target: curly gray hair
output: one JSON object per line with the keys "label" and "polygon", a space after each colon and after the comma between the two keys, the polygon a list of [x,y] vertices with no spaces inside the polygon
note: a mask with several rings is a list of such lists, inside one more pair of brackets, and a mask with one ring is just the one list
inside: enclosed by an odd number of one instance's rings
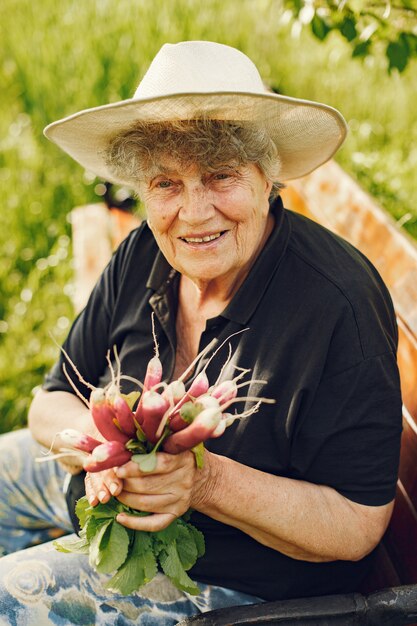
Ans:
{"label": "curly gray hair", "polygon": [[275,145],[261,125],[249,123],[199,118],[197,119],[149,123],[138,122],[126,131],[118,135],[111,141],[106,154],[106,164],[115,175],[125,180],[130,180],[134,189],[138,192],[139,184],[145,175],[157,165],[164,156],[168,155],[184,165],[196,164],[206,171],[215,170],[227,165],[239,166],[250,163],[256,164],[268,180],[273,183],[271,197],[277,196],[283,186],[278,179],[280,168],[280,159]]}

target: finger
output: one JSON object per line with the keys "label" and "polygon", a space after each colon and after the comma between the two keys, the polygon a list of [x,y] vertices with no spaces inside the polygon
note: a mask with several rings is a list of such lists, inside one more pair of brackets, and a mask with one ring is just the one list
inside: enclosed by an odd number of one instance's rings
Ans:
{"label": "finger", "polygon": [[113,469],[108,471],[96,473],[87,473],[85,482],[86,486],[86,494],[91,505],[94,506],[99,502],[104,503],[108,502],[112,495],[116,496],[119,495],[123,488],[123,481],[115,476]]}
{"label": "finger", "polygon": [[92,486],[90,474],[87,474],[84,481],[85,483],[86,496],[90,505],[92,506],[96,506],[99,502],[98,498]]}
{"label": "finger", "polygon": [[188,473],[181,471],[174,471],[173,473],[164,475],[151,475],[134,478],[127,478],[123,480],[123,490],[129,492],[141,494],[162,494],[174,491],[187,491],[191,489],[193,485],[193,473]]}
{"label": "finger", "polygon": [[181,499],[175,494],[168,493],[160,495],[152,495],[132,493],[123,491],[118,497],[118,499],[121,503],[133,509],[144,512],[153,513],[165,513],[182,514],[183,503]]}
{"label": "finger", "polygon": [[121,525],[134,530],[138,530],[150,532],[156,532],[168,527],[176,518],[177,516],[171,513],[159,513],[147,516],[140,517],[138,516],[131,516],[125,513],[121,513],[117,515],[116,519]]}

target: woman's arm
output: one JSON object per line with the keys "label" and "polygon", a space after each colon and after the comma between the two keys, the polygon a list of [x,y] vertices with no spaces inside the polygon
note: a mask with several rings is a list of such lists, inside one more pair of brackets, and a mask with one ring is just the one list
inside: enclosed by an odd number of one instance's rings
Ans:
{"label": "woman's arm", "polygon": [[[88,408],[78,397],[71,393],[62,391],[56,391],[48,392],[41,389],[36,394],[30,406],[28,417],[28,425],[34,438],[42,445],[57,451],[64,445],[57,434],[64,429],[72,428],[91,435],[98,439],[102,439],[95,427]],[[72,457],[65,457],[61,462],[66,470],[72,473],[79,473],[83,467]]]}
{"label": "woman's arm", "polygon": [[388,524],[392,512],[393,502],[383,506],[365,506],[351,501],[330,487],[272,475],[244,466],[225,457],[207,454],[208,479],[197,492],[192,506],[201,512],[215,519],[238,528],[260,542],[293,558],[310,561],[359,560],[368,554],[379,542]]}
{"label": "woman's arm", "polygon": [[[123,479],[123,490],[118,497],[123,503],[135,509],[155,513],[146,517],[134,517],[122,514],[117,518],[120,523],[130,528],[149,531],[159,530],[169,525],[174,518],[183,514],[188,508],[192,508],[217,520],[240,529],[261,543],[296,559],[317,562],[340,560],[360,560],[375,547],[384,533],[392,511],[392,503],[376,507],[360,505],[347,499],[329,487],[271,475],[243,465],[232,460],[206,451],[203,470],[196,470],[193,454],[188,452],[177,455],[158,454],[157,470],[150,474],[142,474],[137,465],[131,462],[116,470],[118,477]],[[98,490],[95,486],[95,477],[91,475],[91,480],[87,480],[87,495],[91,497]]]}

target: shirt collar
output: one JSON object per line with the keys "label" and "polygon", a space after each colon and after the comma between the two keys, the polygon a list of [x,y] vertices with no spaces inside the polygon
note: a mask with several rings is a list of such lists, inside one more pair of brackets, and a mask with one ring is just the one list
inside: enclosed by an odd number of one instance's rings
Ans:
{"label": "shirt collar", "polygon": [[[245,280],[221,316],[242,325],[246,325],[255,311],[274,274],[278,267],[286,249],[290,233],[290,229],[281,198],[277,197],[271,204],[271,210],[275,219],[275,224],[272,232],[249,272]],[[160,250],[158,250],[147,283],[147,287],[161,294],[165,291],[172,282],[177,273],[169,264]]]}
{"label": "shirt collar", "polygon": [[281,198],[277,197],[272,203],[270,209],[274,216],[275,225],[265,245],[256,259],[246,278],[232,300],[223,312],[222,316],[239,324],[246,325],[254,313],[260,302],[272,278],[280,263],[287,246],[290,230]]}

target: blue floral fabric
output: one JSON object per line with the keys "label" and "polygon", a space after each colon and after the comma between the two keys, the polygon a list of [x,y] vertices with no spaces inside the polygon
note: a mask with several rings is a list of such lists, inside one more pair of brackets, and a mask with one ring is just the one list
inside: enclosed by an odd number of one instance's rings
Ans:
{"label": "blue floral fabric", "polygon": [[0,436],[0,556],[0,626],[93,625],[105,626],[152,625],[172,626],[185,617],[221,607],[248,604],[260,601],[259,598],[224,588],[200,584],[201,593],[195,597],[177,590],[164,575],[159,574],[139,591],[126,597],[107,591],[105,585],[109,577],[95,572],[90,568],[87,556],[59,553],[52,545],[52,539],[73,532],[63,492],[66,475],[57,462],[36,463],[34,458],[41,458],[46,452],[32,438],[27,429]]}

